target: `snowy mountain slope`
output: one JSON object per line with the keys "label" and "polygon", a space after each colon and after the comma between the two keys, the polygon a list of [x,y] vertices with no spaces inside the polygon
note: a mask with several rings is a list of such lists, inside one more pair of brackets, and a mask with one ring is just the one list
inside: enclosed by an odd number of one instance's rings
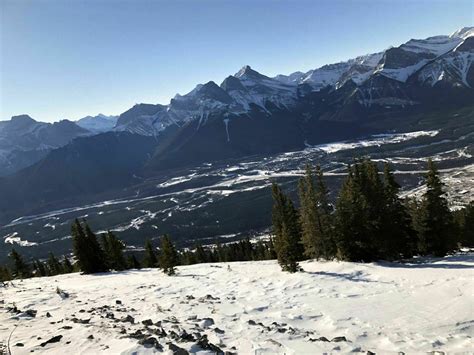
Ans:
{"label": "snowy mountain slope", "polygon": [[101,133],[106,132],[112,130],[115,126],[118,120],[118,116],[108,116],[101,114],[94,116],[87,116],[76,121],[77,125],[93,133]]}
{"label": "snowy mountain slope", "polygon": [[0,121],[0,176],[7,175],[15,172],[20,169],[30,165],[42,158],[51,150],[65,145],[73,139],[77,137],[89,135],[89,131],[68,120],[52,123],[39,122],[26,115],[13,116],[10,121]]}
{"label": "snowy mountain slope", "polygon": [[[171,351],[176,346],[194,354],[214,354],[202,339],[205,334],[210,343],[222,350],[240,354],[310,354],[333,353],[424,353],[435,351],[450,353],[466,353],[473,349],[472,299],[474,259],[473,254],[461,254],[437,259],[414,259],[405,264],[388,263],[364,264],[341,262],[302,262],[303,272],[293,274],[283,273],[275,261],[204,264],[178,267],[178,275],[170,278],[157,269],[86,275],[73,274],[16,281],[2,289],[4,303],[0,304],[0,338],[5,344],[12,331],[10,346],[14,354],[51,353],[151,354]],[[59,342],[41,345],[54,336],[60,337]],[[69,294],[68,298],[57,295],[57,288]],[[35,317],[27,316],[26,311],[37,311]],[[140,345],[140,339],[148,339],[149,345]],[[8,311],[15,304],[20,313]]]}

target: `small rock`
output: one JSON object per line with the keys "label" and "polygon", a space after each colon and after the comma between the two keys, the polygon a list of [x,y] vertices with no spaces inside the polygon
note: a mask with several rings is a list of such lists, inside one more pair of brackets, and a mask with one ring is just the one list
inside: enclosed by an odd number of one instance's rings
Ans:
{"label": "small rock", "polygon": [[151,319],[145,319],[147,320],[143,320],[141,323],[146,326],[152,326],[153,324],[153,323]]}
{"label": "small rock", "polygon": [[145,347],[149,348],[153,347],[159,350],[162,350],[163,348],[156,338],[152,337],[147,337],[149,338],[145,338],[139,341],[139,344],[144,346]]}
{"label": "small rock", "polygon": [[253,320],[248,320],[248,324],[251,325],[256,325],[256,322]]}
{"label": "small rock", "polygon": [[18,343],[16,343],[15,346],[20,347],[24,347],[24,344],[20,342]]}
{"label": "small rock", "polygon": [[368,350],[366,353],[368,355],[375,355],[377,354]]}
{"label": "small rock", "polygon": [[188,351],[184,349],[179,347],[176,345],[172,343],[171,342],[168,346],[173,355],[189,355],[189,353]]}
{"label": "small rock", "polygon": [[118,305],[121,305],[122,303],[122,301],[121,300],[117,300],[114,302]]}
{"label": "small rock", "polygon": [[216,327],[215,329],[214,327],[214,331],[219,334],[224,334],[225,332],[225,331],[220,329]]}
{"label": "small rock", "polygon": [[72,329],[72,326],[66,326],[68,325],[62,327],[62,329],[64,329],[68,330]]}
{"label": "small rock", "polygon": [[62,338],[64,336],[60,335],[57,335],[42,343],[39,345],[42,347],[46,346],[48,344],[55,343],[59,342]]}
{"label": "small rock", "polygon": [[36,318],[37,311],[32,309],[25,311],[25,314],[29,316],[34,318],[35,316]]}
{"label": "small rock", "polygon": [[337,336],[339,337],[335,337],[330,341],[333,342],[346,342],[347,340],[345,336]]}
{"label": "small rock", "polygon": [[52,317],[52,316],[49,311],[48,313],[47,311],[46,316],[48,318]]}
{"label": "small rock", "polygon": [[328,340],[327,338],[323,336],[321,337],[320,337],[316,339],[310,338],[309,340],[313,342],[317,341],[328,342],[329,342],[329,338]]}
{"label": "small rock", "polygon": [[88,336],[87,339],[91,340],[95,338],[94,337],[92,334]]}
{"label": "small rock", "polygon": [[135,321],[133,317],[129,315],[128,315],[120,320],[122,321],[120,322],[128,322],[132,324],[134,324]]}
{"label": "small rock", "polygon": [[207,328],[208,328],[212,325],[214,325],[214,320],[211,318],[203,318],[199,324],[200,327],[204,329]]}

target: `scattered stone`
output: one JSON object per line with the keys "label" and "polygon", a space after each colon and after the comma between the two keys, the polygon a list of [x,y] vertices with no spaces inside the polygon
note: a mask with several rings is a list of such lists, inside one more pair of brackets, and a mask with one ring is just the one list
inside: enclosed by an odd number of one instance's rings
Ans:
{"label": "scattered stone", "polygon": [[80,309],[79,312],[79,313],[83,313],[86,311],[84,309]]}
{"label": "scattered stone", "polygon": [[118,305],[121,305],[122,303],[122,301],[121,300],[117,300],[114,302]]}
{"label": "scattered stone", "polygon": [[253,320],[248,320],[248,324],[251,325],[256,325],[256,322]]}
{"label": "scattered stone", "polygon": [[141,330],[137,330],[134,332],[129,334],[129,337],[137,339],[143,339],[147,336],[144,334],[143,334]]}
{"label": "scattered stone", "polygon": [[20,347],[24,347],[24,344],[20,342],[18,343],[16,343],[15,346]]}
{"label": "scattered stone", "polygon": [[35,316],[36,318],[37,311],[32,309],[25,311],[25,314],[29,316],[34,318]]}
{"label": "scattered stone", "polygon": [[313,342],[317,341],[328,342],[329,342],[329,338],[328,340],[327,338],[323,336],[321,337],[320,337],[316,339],[310,338],[309,340]]}
{"label": "scattered stone", "polygon": [[139,341],[139,344],[145,346],[143,347],[149,348],[153,347],[159,350],[163,350],[163,348],[156,338],[152,337],[147,337],[149,338],[145,338]]}
{"label": "scattered stone", "polygon": [[151,319],[145,319],[147,320],[143,320],[141,323],[146,326],[152,326],[153,324],[153,323]]}
{"label": "scattered stone", "polygon": [[225,332],[225,331],[220,329],[216,327],[215,329],[214,327],[214,331],[219,334],[224,334]]}
{"label": "scattered stone", "polygon": [[80,324],[89,324],[90,320],[92,319],[88,318],[90,319],[79,319],[75,317],[74,316],[71,320],[72,322]]}
{"label": "scattered stone", "polygon": [[190,316],[186,319],[189,320],[196,320],[197,319],[197,315],[193,315],[191,316]]}
{"label": "scattered stone", "polygon": [[170,351],[171,351],[173,355],[189,355],[189,353],[188,351],[184,349],[179,347],[176,345],[172,343],[171,342],[168,346]]}
{"label": "scattered stone", "polygon": [[196,298],[192,295],[186,295],[186,299],[189,300],[193,300]]}
{"label": "scattered stone", "polygon": [[135,322],[134,317],[133,317],[129,315],[128,315],[120,320],[122,321],[120,322],[128,322],[132,324],[136,323]]}
{"label": "scattered stone", "polygon": [[375,355],[377,354],[368,350],[366,353],[368,355]]}
{"label": "scattered stone", "polygon": [[72,329],[72,326],[71,326],[65,325],[67,326],[63,326],[62,329],[64,329],[68,330]]}
{"label": "scattered stone", "polygon": [[207,335],[203,335],[197,342],[197,345],[201,347],[202,349],[207,350],[214,352],[219,355],[224,354],[224,352],[217,346],[209,342]]}
{"label": "scattered stone", "polygon": [[46,316],[48,318],[52,317],[52,316],[49,311],[48,313],[47,311]]}
{"label": "scattered stone", "polygon": [[179,336],[179,339],[180,341],[189,342],[195,341],[195,337],[191,334],[187,333],[186,330],[183,330]]}
{"label": "scattered stone", "polygon": [[330,341],[333,342],[346,342],[347,340],[345,336],[339,336],[334,338]]}
{"label": "scattered stone", "polygon": [[92,334],[88,336],[87,339],[92,340],[94,339],[94,337]]}
{"label": "scattered stone", "polygon": [[42,343],[39,345],[42,347],[46,346],[48,344],[55,343],[59,342],[62,338],[64,336],[60,335],[57,335]]}
{"label": "scattered stone", "polygon": [[115,318],[114,313],[110,312],[107,312],[105,318],[112,319],[114,319]]}

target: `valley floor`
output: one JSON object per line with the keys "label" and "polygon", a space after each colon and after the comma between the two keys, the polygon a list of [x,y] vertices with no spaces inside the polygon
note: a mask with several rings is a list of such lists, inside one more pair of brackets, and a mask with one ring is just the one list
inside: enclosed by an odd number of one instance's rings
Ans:
{"label": "valley floor", "polygon": [[[178,274],[170,278],[157,269],[148,269],[86,276],[75,274],[16,281],[6,287],[0,287],[0,341],[5,349],[11,332],[10,349],[14,355],[33,353],[58,354],[153,354],[161,346],[164,353],[177,353],[177,346],[193,353],[210,354],[216,346],[225,351],[241,354],[308,354],[362,352],[371,351],[380,354],[403,352],[410,354],[437,350],[452,353],[472,353],[474,346],[474,254],[468,253],[437,259],[415,259],[409,264],[380,263],[366,264],[339,262],[302,262],[303,272],[292,274],[282,273],[276,261],[205,264],[178,267]],[[40,345],[58,335],[57,342]],[[10,310],[14,302],[17,312]]]}

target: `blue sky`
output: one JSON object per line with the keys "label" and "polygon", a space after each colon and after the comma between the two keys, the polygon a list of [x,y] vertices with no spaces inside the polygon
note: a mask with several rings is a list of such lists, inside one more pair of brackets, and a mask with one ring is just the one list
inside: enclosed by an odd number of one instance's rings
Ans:
{"label": "blue sky", "polygon": [[77,119],[90,114],[119,114],[137,103],[166,103],[177,93],[183,94],[191,90],[196,84],[213,80],[219,84],[228,74],[233,74],[246,64],[266,75],[304,71],[359,55],[382,50],[392,45],[398,45],[412,38],[423,38],[433,35],[450,33],[461,27],[474,25],[474,0],[397,1],[393,0],[320,1],[292,0],[285,1],[269,0],[186,0],[160,1],[138,0],[0,0],[0,120],[8,119],[13,115],[27,113],[37,120],[54,121],[65,118]]}

